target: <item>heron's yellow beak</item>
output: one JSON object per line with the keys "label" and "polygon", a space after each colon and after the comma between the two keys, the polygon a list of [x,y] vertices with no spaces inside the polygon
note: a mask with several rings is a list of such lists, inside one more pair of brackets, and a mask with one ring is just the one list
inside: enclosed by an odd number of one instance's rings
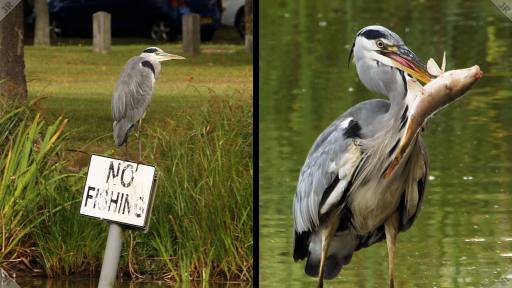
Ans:
{"label": "heron's yellow beak", "polygon": [[181,56],[167,53],[161,53],[158,55],[158,59],[159,61],[176,60],[183,60],[187,58]]}
{"label": "heron's yellow beak", "polygon": [[387,51],[381,51],[382,55],[392,60],[395,67],[409,74],[416,79],[424,83],[425,84],[431,81],[433,77],[427,70],[426,66],[411,50],[404,45],[400,45],[402,46],[393,47]]}

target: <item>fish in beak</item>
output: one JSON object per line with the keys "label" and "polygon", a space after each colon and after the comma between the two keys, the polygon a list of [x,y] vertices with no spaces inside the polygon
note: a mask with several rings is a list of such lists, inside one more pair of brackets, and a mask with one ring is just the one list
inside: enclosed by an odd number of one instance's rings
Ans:
{"label": "fish in beak", "polygon": [[477,65],[470,68],[454,70],[443,73],[424,86],[422,87],[418,82],[413,79],[408,79],[408,92],[419,96],[410,108],[410,112],[405,129],[405,132],[401,138],[398,148],[395,152],[394,157],[385,170],[383,174],[384,178],[391,176],[409,147],[424,124],[433,114],[460,98],[467,91],[479,80],[483,77],[483,73]]}
{"label": "fish in beak", "polygon": [[434,77],[427,71],[427,67],[409,48],[404,45],[394,46],[390,47],[386,50],[379,51],[381,54],[391,60],[391,65],[409,74],[416,79],[426,84],[430,82]]}

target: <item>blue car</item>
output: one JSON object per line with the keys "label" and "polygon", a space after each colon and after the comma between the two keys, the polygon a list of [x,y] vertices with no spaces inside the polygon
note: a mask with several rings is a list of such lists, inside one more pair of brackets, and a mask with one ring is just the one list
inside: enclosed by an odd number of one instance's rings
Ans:
{"label": "blue car", "polygon": [[220,23],[220,10],[217,0],[49,0],[49,6],[51,34],[56,37],[66,36],[91,37],[92,33],[92,15],[99,11],[105,11],[111,14],[112,32],[112,37],[128,37],[137,36],[150,37],[157,41],[170,41],[175,40],[182,30],[182,16],[191,13],[199,14],[201,18],[201,41],[209,41],[213,38],[214,34]]}

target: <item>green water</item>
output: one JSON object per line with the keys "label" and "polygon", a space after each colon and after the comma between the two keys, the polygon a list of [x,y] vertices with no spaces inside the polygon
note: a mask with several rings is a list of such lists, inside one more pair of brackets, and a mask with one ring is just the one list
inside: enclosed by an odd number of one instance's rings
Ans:
{"label": "green water", "polygon": [[[316,280],[303,274],[304,262],[294,263],[291,255],[293,226],[292,221],[292,202],[300,169],[315,138],[333,120],[351,106],[361,101],[379,96],[371,94],[359,81],[353,65],[347,67],[348,52],[355,33],[364,26],[376,24],[384,25],[396,32],[419,57],[426,60],[430,57],[440,60],[445,49],[448,69],[463,68],[478,64],[485,73],[484,78],[462,99],[436,115],[430,122],[424,134],[429,153],[431,179],[428,183],[423,208],[413,227],[398,237],[396,267],[398,287],[512,287],[512,22],[499,12],[490,1],[323,1],[295,0],[283,1],[261,0],[260,5],[260,145],[259,149],[260,193],[260,287],[314,287]],[[355,253],[352,261],[335,280],[327,282],[327,287],[387,287],[387,256],[385,241]]]}

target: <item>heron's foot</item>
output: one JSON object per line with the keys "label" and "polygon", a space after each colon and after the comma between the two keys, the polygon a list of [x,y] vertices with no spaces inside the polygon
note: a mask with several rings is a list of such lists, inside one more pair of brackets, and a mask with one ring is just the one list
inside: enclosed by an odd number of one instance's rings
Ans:
{"label": "heron's foot", "polygon": [[318,283],[317,288],[323,288],[323,279],[319,279]]}

